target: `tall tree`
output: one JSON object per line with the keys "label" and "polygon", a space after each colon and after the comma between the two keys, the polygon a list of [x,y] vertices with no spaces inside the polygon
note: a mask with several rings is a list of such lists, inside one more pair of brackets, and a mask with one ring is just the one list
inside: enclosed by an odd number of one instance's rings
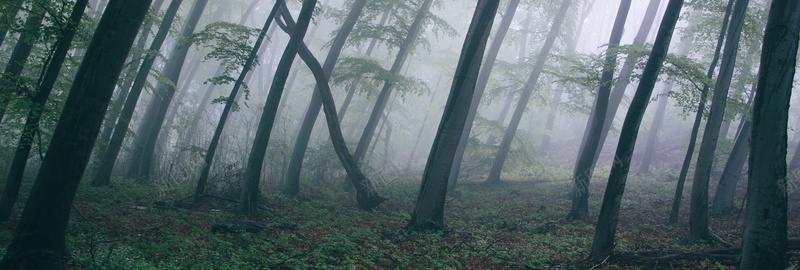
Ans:
{"label": "tall tree", "polygon": [[538,82],[539,77],[543,69],[548,56],[563,23],[572,0],[563,0],[556,15],[543,45],[537,57],[530,75],[523,87],[521,95],[494,160],[490,173],[485,183],[499,183],[501,171],[509,152],[511,143],[514,137],[531,95]]}
{"label": "tall tree", "polygon": [[175,92],[175,87],[180,76],[183,65],[189,50],[190,44],[183,44],[183,41],[192,35],[209,0],[197,0],[192,6],[181,31],[178,45],[173,48],[162,72],[169,82],[159,82],[144,114],[142,122],[137,130],[130,155],[129,167],[125,177],[135,179],[142,184],[150,181],[149,176],[157,140],[168,109]]}
{"label": "tall tree", "polygon": [[683,0],[669,0],[649,57],[643,71],[641,79],[630,105],[620,132],[620,138],[603,199],[590,253],[590,258],[603,258],[613,251],[621,201],[624,191],[633,152],[638,135],[638,131],[652,92],[657,81],[658,75],[668,52],[670,41],[683,4]]}
{"label": "tall tree", "polygon": [[658,134],[663,124],[667,105],[669,98],[666,94],[670,92],[675,82],[668,82],[662,92],[662,96],[658,97],[659,100],[657,106],[650,128],[648,131],[648,135],[644,151],[642,155],[642,159],[637,170],[636,174],[645,174],[650,172],[650,168],[656,149],[658,138]]}
{"label": "tall tree", "polygon": [[35,1],[32,5],[24,24],[16,44],[0,78],[0,122],[2,121],[10,101],[13,97],[21,94],[24,82],[21,76],[22,72],[34,46],[41,35],[41,25],[45,15],[44,3]]}
{"label": "tall tree", "polygon": [[745,115],[743,121],[732,149],[725,164],[725,166],[710,207],[712,211],[719,213],[729,213],[733,208],[733,201],[737,185],[741,177],[743,168],[749,154],[749,144],[752,132],[752,119],[747,119]]}
{"label": "tall tree", "polygon": [[75,194],[86,166],[117,79],[140,26],[151,2],[147,0],[112,0],[101,18],[74,79],[44,159],[23,211],[12,240],[0,265],[1,269],[62,269],[61,258],[68,255],[65,242],[65,233]]}
{"label": "tall tree", "polygon": [[[700,93],[700,99],[690,135],[687,151],[684,158],[678,180],[676,189],[668,219],[667,224],[673,224],[677,223],[685,182],[694,152],[697,136],[699,132],[699,127],[703,118],[709,86],[705,84]],[[725,38],[725,34],[728,26],[730,14],[731,14],[734,0],[729,0],[726,8],[714,53],[712,60],[706,75],[710,80],[716,68]]]}
{"label": "tall tree", "polygon": [[631,0],[622,0],[620,4],[612,29],[610,36],[600,82],[594,107],[595,107],[592,118],[591,126],[587,127],[589,129],[589,133],[583,148],[578,156],[578,161],[573,174],[574,188],[571,211],[567,216],[568,219],[580,219],[588,216],[589,183],[592,176],[594,165],[593,155],[600,147],[599,143],[607,109],[617,60],[617,50],[624,30],[624,26],[630,9]]}
{"label": "tall tree", "polygon": [[749,0],[736,0],[731,17],[730,26],[727,31],[724,48],[720,65],[720,71],[716,81],[711,105],[698,156],[692,189],[690,204],[689,241],[696,241],[710,238],[708,219],[708,186],[714,158],[714,154],[721,124],[724,116],[725,108],[733,72],[745,15]]}
{"label": "tall tree", "polygon": [[414,211],[409,222],[405,227],[405,231],[411,231],[429,229],[444,229],[443,215],[449,175],[459,144],[459,139],[465,131],[464,125],[470,112],[473,101],[476,84],[488,38],[499,3],[495,0],[479,0],[476,7],[461,53],[451,89],[424,172]]}
{"label": "tall tree", "polygon": [[12,3],[10,1],[0,8],[0,11],[4,13],[0,15],[0,46],[2,45],[5,38],[8,32],[10,24],[13,20],[16,15],[24,2],[24,0],[17,0]]}
{"label": "tall tree", "polygon": [[796,65],[800,28],[800,1],[796,0],[772,1],[765,32],[753,111],[753,127],[748,176],[748,195],[740,265],[740,269],[785,269],[787,265],[787,226],[788,206],[786,174],[787,124],[788,112]]}
{"label": "tall tree", "polygon": [[259,182],[266,152],[274,122],[275,116],[282,94],[288,76],[293,62],[302,42],[311,19],[316,0],[304,0],[296,25],[287,44],[277,68],[264,107],[256,132],[245,171],[245,176],[241,194],[241,201],[237,211],[241,214],[250,214],[254,213],[258,205],[259,189]]}
{"label": "tall tree", "polygon": [[[107,185],[110,181],[112,172],[120,151],[132,117],[141,92],[144,88],[151,69],[156,59],[156,54],[147,54],[143,60],[140,66],[122,110],[118,117],[118,121],[106,148],[105,152],[101,153],[100,164],[98,167],[91,184],[95,186]],[[172,0],[165,13],[155,37],[149,48],[150,51],[158,51],[162,46],[182,2],[182,0]]]}
{"label": "tall tree", "polygon": [[[319,92],[319,89],[315,89],[300,127],[300,131],[297,136],[288,168],[284,193],[289,196],[295,196],[299,191],[300,171],[301,173],[302,164],[312,131],[322,105],[322,99]],[[346,18],[332,42],[323,66],[324,76],[329,78],[335,66],[346,40],[356,23],[366,3],[366,0],[357,0],[354,1]]]}
{"label": "tall tree", "polygon": [[[464,124],[464,130],[461,134],[453,163],[448,180],[450,190],[455,187],[460,171],[460,167],[467,144],[471,130],[480,102],[482,98],[496,59],[503,41],[504,40],[519,4],[519,0],[510,0],[508,5],[492,42],[486,57],[485,63],[481,68],[475,88],[475,92],[470,107],[469,113]],[[527,39],[527,37],[522,38]]]}
{"label": "tall tree", "polygon": [[60,32],[58,39],[54,45],[55,49],[50,62],[45,69],[41,82],[37,87],[35,96],[28,112],[25,125],[19,139],[6,182],[0,202],[0,222],[8,220],[10,213],[17,198],[30,151],[32,147],[36,132],[38,132],[39,124],[45,105],[56,82],[62,66],[71,45],[81,19],[87,6],[88,0],[80,0],[75,3],[67,24]]}
{"label": "tall tree", "polygon": [[239,90],[248,74],[250,70],[255,64],[258,52],[262,46],[262,43],[279,8],[283,2],[278,0],[274,5],[267,18],[257,38],[255,43],[248,56],[243,66],[240,74],[235,82],[230,94],[227,99],[211,141],[204,157],[204,162],[195,192],[195,199],[201,195],[205,194],[205,189],[216,150],[224,127],[228,119],[229,114],[238,94]]}

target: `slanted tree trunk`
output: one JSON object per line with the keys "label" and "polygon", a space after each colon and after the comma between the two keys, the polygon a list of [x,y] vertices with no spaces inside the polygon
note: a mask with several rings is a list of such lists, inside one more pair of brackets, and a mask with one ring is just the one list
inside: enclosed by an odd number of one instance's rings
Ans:
{"label": "slanted tree trunk", "polygon": [[[312,94],[311,100],[300,127],[300,131],[296,137],[295,144],[289,163],[286,180],[286,186],[283,193],[291,197],[296,196],[299,190],[300,175],[302,164],[312,131],[322,105],[322,98],[317,88]],[[329,79],[341,52],[347,38],[354,27],[366,3],[366,0],[358,0],[353,3],[347,16],[332,42],[330,49],[323,65],[323,69],[326,79]]]}
{"label": "slanted tree trunk", "polygon": [[522,115],[524,112],[533,90],[535,88],[548,56],[563,23],[572,0],[563,0],[551,26],[551,27],[534,65],[533,70],[525,84],[521,95],[499,148],[494,160],[491,170],[486,182],[490,184],[499,183],[501,171],[508,154],[510,147],[512,141],[518,128]]}
{"label": "slanted tree trunk", "polygon": [[487,41],[499,3],[493,0],[479,0],[463,45],[458,65],[456,69],[451,89],[423,175],[422,181],[413,213],[409,222],[405,228],[406,232],[429,229],[443,230],[445,225],[443,219],[448,180],[460,139],[465,130],[464,125],[470,112],[477,81]]}
{"label": "slanted tree trunk", "polygon": [[[709,86],[705,84],[700,94],[700,100],[696,115],[690,135],[687,151],[684,158],[678,180],[676,189],[667,224],[676,224],[678,219],[684,186],[694,151],[697,136],[699,132],[699,127],[702,122]],[[715,70],[722,49],[723,43],[734,1],[735,0],[729,0],[718,37],[713,58],[707,72],[707,77],[711,79]]]}
{"label": "slanted tree trunk", "polygon": [[604,122],[610,94],[617,60],[617,49],[623,33],[625,23],[630,9],[631,0],[623,0],[620,4],[612,29],[606,53],[606,57],[601,77],[600,85],[594,107],[595,107],[593,114],[589,133],[583,148],[578,156],[578,161],[573,175],[573,179],[575,184],[573,194],[571,210],[567,216],[567,219],[582,219],[588,215],[589,184],[593,173],[594,164],[593,155],[600,147],[599,143]]}
{"label": "slanted tree trunk", "polygon": [[[126,135],[128,131],[128,127],[140,95],[145,85],[151,69],[157,57],[152,54],[148,54],[142,62],[119,117],[105,152],[101,154],[100,163],[91,182],[92,186],[98,186],[107,185],[110,181],[111,175]],[[154,51],[158,51],[162,46],[182,2],[182,0],[173,0],[167,9],[149,50]]]}
{"label": "slanted tree trunk", "polygon": [[[166,63],[162,72],[169,82],[159,82],[144,114],[142,123],[136,132],[137,136],[133,142],[129,160],[129,167],[126,174],[126,178],[136,179],[138,183],[146,183],[150,181],[150,171],[151,167],[157,140],[169,106],[174,95],[175,91],[174,85],[177,84],[190,45],[183,45],[174,47]],[[197,0],[190,10],[180,34],[182,40],[191,36],[209,0]]]}
{"label": "slanted tree trunk", "polygon": [[13,20],[16,15],[23,4],[25,0],[17,0],[13,3],[9,2],[2,10],[3,14],[0,17],[0,46],[2,46],[4,40],[8,32],[8,26],[10,22],[9,19]]}
{"label": "slanted tree trunk", "polygon": [[713,166],[714,154],[719,133],[720,126],[724,116],[725,107],[737,53],[746,11],[749,0],[736,0],[731,18],[730,26],[727,31],[725,46],[721,60],[720,69],[715,86],[711,107],[700,147],[693,183],[690,204],[689,233],[688,240],[693,242],[710,238],[708,219],[708,185],[711,172]]}
{"label": "slanted tree trunk", "polygon": [[269,28],[279,8],[283,2],[278,0],[274,5],[267,18],[257,38],[255,43],[248,56],[243,66],[240,74],[235,82],[230,94],[227,99],[211,141],[204,157],[204,162],[200,177],[197,184],[194,196],[195,204],[199,201],[201,195],[205,194],[205,190],[214,156],[224,127],[227,121],[231,109],[245,78],[250,70],[255,64],[256,57]]}
{"label": "slanted tree trunk", "polygon": [[45,13],[42,3],[34,3],[31,10],[29,12],[20,34],[18,40],[6,65],[3,73],[0,77],[0,121],[2,121],[10,101],[16,96],[21,95],[24,82],[22,78],[22,72],[34,46],[37,43],[40,36],[40,29]]}
{"label": "slanted tree trunk", "polygon": [[279,63],[258,125],[253,144],[245,171],[244,183],[242,188],[240,204],[237,210],[239,214],[245,214],[249,215],[255,213],[258,205],[259,189],[259,182],[267,147],[274,122],[275,116],[281,97],[283,90],[293,62],[302,42],[311,19],[316,0],[304,0],[296,25]]}
{"label": "slanted tree trunk", "polygon": [[112,0],[100,20],[75,77],[45,156],[10,244],[0,265],[1,269],[63,269],[61,259],[68,254],[65,242],[65,235],[74,197],[86,166],[118,77],[151,1],[147,0]]}
{"label": "slanted tree trunk", "polygon": [[[641,162],[637,171],[636,174],[645,174],[649,173],[651,164],[656,151],[656,147],[658,139],[658,134],[663,124],[666,108],[669,99],[668,95],[664,95],[660,97],[652,123],[648,132],[648,136]],[[669,82],[664,88],[662,93],[666,94],[670,92],[675,82]]]}
{"label": "slanted tree trunk", "polygon": [[0,222],[8,220],[13,206],[17,199],[23,176],[30,151],[32,147],[35,135],[38,130],[39,124],[44,107],[51,92],[57,80],[60,71],[87,5],[88,0],[79,0],[74,5],[67,25],[61,31],[58,39],[54,46],[56,47],[50,62],[47,66],[40,84],[37,86],[36,93],[33,99],[33,103],[29,109],[24,128],[20,136],[6,183],[0,201]]}
{"label": "slanted tree trunk", "polygon": [[800,167],[800,143],[799,141],[793,153],[793,155],[791,161],[788,166],[787,171],[790,175],[795,175],[795,171],[797,171]]}
{"label": "slanted tree trunk", "polygon": [[749,143],[752,132],[752,120],[744,119],[742,126],[739,130],[739,134],[734,143],[733,148],[728,158],[711,204],[711,211],[719,213],[730,213],[733,208],[733,201],[737,185],[741,177],[743,168],[749,153]]}
{"label": "slanted tree trunk", "polygon": [[620,138],[603,199],[589,257],[596,259],[602,259],[613,251],[620,207],[621,202],[640,125],[650,98],[658,77],[659,71],[667,54],[672,35],[683,4],[683,0],[669,0],[655,40],[652,50],[642,74],[640,82],[634,95],[624,121],[620,134]]}
{"label": "slanted tree trunk", "polygon": [[[458,148],[457,148],[448,180],[450,192],[454,188],[457,182],[461,164],[474,120],[476,116],[479,105],[482,98],[500,48],[512,21],[520,0],[511,0],[508,5],[489,49],[486,58],[485,63],[481,68],[475,88],[475,92],[470,107],[461,137],[458,142]],[[523,42],[528,38],[523,37]]]}
{"label": "slanted tree trunk", "polygon": [[796,0],[772,1],[765,32],[753,113],[753,129],[749,162],[747,202],[740,264],[739,269],[785,269],[787,265],[787,223],[788,207],[786,173],[787,126],[788,112],[794,77],[800,29],[800,1]]}

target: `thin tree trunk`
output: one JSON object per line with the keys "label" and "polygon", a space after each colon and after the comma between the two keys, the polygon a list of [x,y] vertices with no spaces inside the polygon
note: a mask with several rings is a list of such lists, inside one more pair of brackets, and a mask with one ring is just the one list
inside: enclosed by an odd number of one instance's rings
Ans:
{"label": "thin tree trunk", "polygon": [[[658,134],[663,124],[665,115],[666,107],[669,99],[667,95],[660,96],[657,108],[652,123],[648,132],[648,136],[641,162],[637,171],[636,174],[645,174],[649,173],[651,164],[656,151],[656,147],[658,139]],[[675,82],[669,82],[661,93],[666,94],[670,92]]]}
{"label": "thin tree trunk", "polygon": [[533,90],[536,86],[540,75],[543,69],[548,56],[563,23],[572,0],[563,0],[551,26],[548,34],[534,65],[533,70],[525,84],[521,95],[499,148],[494,160],[491,170],[486,182],[491,184],[500,182],[500,175],[509,151],[511,143],[518,128],[522,115],[526,108]]}
{"label": "thin tree trunk", "polygon": [[276,71],[258,126],[253,144],[245,171],[245,177],[242,189],[240,203],[237,211],[241,214],[254,214],[258,206],[259,188],[259,182],[267,147],[269,141],[277,110],[285,84],[293,62],[301,45],[308,26],[311,19],[316,0],[304,0],[298,19],[297,24],[292,32],[290,39],[284,51]]}
{"label": "thin tree trunk", "polygon": [[785,269],[787,265],[787,224],[788,208],[786,172],[787,128],[788,112],[794,77],[800,29],[800,1],[796,0],[772,1],[765,32],[753,113],[753,127],[748,176],[748,195],[741,254],[740,269]]}
{"label": "thin tree trunk", "polygon": [[40,5],[44,3],[34,3],[32,8],[29,12],[17,42],[7,63],[0,79],[0,122],[2,121],[10,101],[16,96],[20,95],[25,82],[22,77],[22,72],[34,46],[38,41],[40,34],[40,28],[45,15],[44,8]]}
{"label": "thin tree trunk", "polygon": [[693,183],[690,204],[689,235],[687,239],[691,242],[710,238],[708,219],[708,185],[721,123],[724,116],[725,107],[737,53],[747,6],[750,0],[736,0],[731,18],[730,26],[727,31],[726,39],[720,66],[720,72],[717,78],[708,119],[704,130],[703,139],[701,143]]}
{"label": "thin tree trunk", "polygon": [[150,4],[150,0],[139,0],[133,1],[113,0],[100,20],[75,77],[45,156],[10,244],[0,265],[1,269],[63,269],[61,257],[68,255],[65,242],[65,235],[74,197],[90,156],[92,146],[96,139],[119,74]]}
{"label": "thin tree trunk", "polygon": [[575,184],[573,195],[571,212],[567,215],[567,219],[582,219],[588,215],[589,184],[592,177],[594,165],[593,154],[600,148],[599,144],[603,125],[605,120],[604,116],[608,107],[609,98],[617,60],[617,48],[619,45],[630,8],[631,0],[623,0],[620,3],[610,36],[604,64],[597,96],[593,115],[589,133],[583,148],[578,156],[578,161],[573,175],[573,179]]}
{"label": "thin tree trunk", "polygon": [[38,130],[39,124],[44,107],[51,92],[57,80],[60,71],[87,5],[88,0],[79,0],[74,4],[68,23],[65,28],[61,30],[59,37],[55,45],[56,48],[50,63],[47,66],[42,80],[36,90],[36,94],[29,110],[24,128],[20,136],[6,183],[0,201],[0,222],[8,220],[13,206],[17,199],[28,157],[32,146],[35,135]]}
{"label": "thin tree trunk", "polygon": [[[414,145],[412,146],[410,155],[408,160],[406,164],[406,171],[410,170],[411,164],[414,157],[420,141],[421,141],[422,135],[426,128],[426,124],[430,115],[430,108],[425,110],[425,114],[421,122],[420,128],[416,136],[414,141]],[[428,104],[433,104],[433,101],[437,93],[432,93]],[[452,190],[452,187],[448,186],[448,190]],[[440,75],[438,80],[442,79]],[[450,185],[450,182],[447,183]],[[438,87],[438,82],[437,85]]]}
{"label": "thin tree trunk", "polygon": [[[145,85],[151,69],[156,59],[156,55],[148,54],[143,60],[122,110],[117,121],[116,126],[107,147],[100,160],[100,164],[98,167],[91,184],[95,186],[107,185],[110,181],[111,175],[126,135],[128,131],[128,127],[140,95]],[[162,46],[182,2],[182,0],[172,0],[163,18],[155,37],[149,48],[152,51],[158,51]]]}
{"label": "thin tree trunk", "polygon": [[7,27],[11,21],[9,19],[13,20],[16,15],[23,4],[25,0],[18,0],[14,3],[8,3],[4,10],[2,12],[6,15],[10,15],[10,17],[0,15],[0,46],[2,46],[4,40],[7,35],[9,29]]}
{"label": "thin tree trunk", "polygon": [[684,0],[670,0],[668,4],[659,28],[656,39],[627,113],[620,134],[620,138],[603,199],[589,257],[596,259],[602,259],[613,251],[620,207],[632,156],[642,119],[658,77],[659,71],[667,54],[673,31],[678,20]]}
{"label": "thin tree trunk", "polygon": [[471,109],[482,60],[488,38],[499,3],[499,1],[487,0],[479,0],[463,45],[450,92],[424,172],[415,207],[405,231],[413,231],[429,229],[443,230],[445,224],[443,219],[448,180],[459,142],[464,130],[464,125]]}
{"label": "thin tree trunk", "polygon": [[743,168],[749,153],[749,143],[752,133],[752,121],[743,118],[744,122],[739,132],[741,134],[737,137],[732,150],[728,158],[710,207],[712,211],[719,213],[730,213],[733,208],[733,201],[737,185],[741,177]]}

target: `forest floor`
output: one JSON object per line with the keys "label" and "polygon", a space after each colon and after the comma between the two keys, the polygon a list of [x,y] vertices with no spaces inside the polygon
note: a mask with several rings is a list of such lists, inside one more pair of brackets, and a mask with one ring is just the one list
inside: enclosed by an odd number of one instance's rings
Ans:
{"label": "forest floor", "polygon": [[[566,223],[558,220],[568,212],[571,201],[565,198],[570,189],[571,181],[550,179],[507,181],[499,186],[484,187],[475,179],[462,180],[458,189],[448,197],[445,212],[446,232],[400,233],[410,216],[419,182],[410,180],[378,181],[388,200],[372,212],[356,211],[354,196],[333,184],[316,186],[304,185],[298,198],[288,198],[271,191],[263,197],[266,208],[249,220],[265,223],[269,229],[259,233],[210,233],[211,225],[243,219],[233,213],[236,204],[211,198],[198,209],[159,208],[157,201],[179,198],[178,193],[189,194],[190,187],[165,193],[158,185],[146,187],[119,182],[110,188],[93,188],[82,186],[76,199],[68,231],[67,242],[74,258],[69,269],[493,269],[686,269],[734,269],[736,253],[718,243],[687,244],[683,242],[688,230],[688,197],[684,196],[680,222],[674,226],[663,225],[674,193],[675,181],[652,176],[631,176],[622,203],[615,255],[598,264],[577,264],[588,256],[604,186],[603,177],[595,177],[591,185],[590,218]],[[730,215],[712,217],[711,226],[714,232],[727,242],[736,246],[740,245],[744,213],[737,210]],[[789,236],[800,236],[800,194],[790,196]],[[15,221],[0,225],[0,248],[5,248],[10,241]],[[789,257],[796,266],[800,260],[800,253],[792,252]],[[745,191],[740,187],[736,200],[737,208],[741,203]],[[235,192],[231,191],[220,195],[234,196]],[[687,183],[687,194],[692,183]]]}

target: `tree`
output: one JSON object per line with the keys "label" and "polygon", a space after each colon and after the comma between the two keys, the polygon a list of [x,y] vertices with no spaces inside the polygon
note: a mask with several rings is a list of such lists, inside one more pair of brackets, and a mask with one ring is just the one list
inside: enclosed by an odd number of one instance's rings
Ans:
{"label": "tree", "polygon": [[513,114],[498,151],[496,155],[489,175],[486,182],[491,184],[495,183],[499,183],[503,165],[508,155],[511,143],[514,137],[532,92],[535,88],[548,56],[563,23],[572,0],[563,0],[561,4],[542,47],[538,55],[534,64],[533,70],[522,89],[522,93]]}
{"label": "tree", "polygon": [[30,55],[33,48],[41,34],[40,28],[45,15],[44,6],[45,3],[38,2],[34,2],[31,9],[26,19],[16,44],[0,78],[0,122],[2,121],[9,103],[13,96],[21,94],[22,90],[23,80],[21,76],[23,69]]}
{"label": "tree", "polygon": [[68,255],[64,237],[75,194],[86,166],[117,79],[140,26],[151,2],[147,0],[112,0],[104,13],[90,42],[70,90],[52,139],[10,244],[0,265],[0,269],[62,269],[61,258]]}
{"label": "tree", "polygon": [[[700,94],[700,100],[690,135],[687,151],[683,160],[671,209],[668,219],[667,224],[673,224],[677,223],[685,182],[694,152],[695,145],[705,107],[709,85],[704,85]],[[725,34],[728,26],[730,14],[731,14],[734,0],[729,0],[723,16],[723,20],[720,31],[718,36],[714,54],[711,63],[707,72],[707,78],[711,79],[716,68],[725,38]]]}
{"label": "tree", "polygon": [[655,155],[655,147],[657,143],[659,130],[661,129],[664,120],[666,108],[669,98],[666,94],[670,92],[675,82],[670,82],[663,88],[665,89],[661,92],[666,95],[660,96],[654,118],[649,130],[644,152],[642,155],[642,159],[636,174],[645,174],[650,172],[650,167],[652,163],[653,156]]}
{"label": "tree", "polygon": [[644,69],[638,86],[631,102],[620,132],[620,137],[601,207],[589,257],[602,259],[613,251],[621,201],[624,190],[637,137],[639,128],[651,95],[657,81],[659,73],[668,52],[670,41],[683,4],[683,0],[669,0],[649,57]]}
{"label": "tree", "polygon": [[63,63],[71,45],[81,19],[87,6],[88,0],[79,0],[74,5],[67,26],[62,29],[57,42],[55,44],[55,50],[52,56],[50,63],[48,64],[41,82],[37,87],[35,96],[28,112],[24,128],[20,136],[6,183],[0,202],[0,222],[8,220],[12,208],[17,199],[26,165],[33,143],[46,102],[58,78]]}
{"label": "tree", "polygon": [[470,112],[476,85],[487,41],[499,3],[499,1],[489,0],[480,0],[477,4],[461,53],[448,100],[424,171],[422,181],[414,211],[409,222],[405,227],[405,231],[431,229],[444,230],[443,214],[449,176],[462,133],[465,132],[464,125]]}
{"label": "tree", "polygon": [[733,208],[733,201],[737,185],[741,177],[743,168],[749,154],[749,144],[752,132],[752,120],[748,119],[744,119],[734,143],[733,148],[726,161],[725,166],[710,207],[712,211],[719,213],[729,213]]}
{"label": "tree", "polygon": [[740,265],[740,269],[785,269],[787,264],[787,224],[788,206],[786,174],[787,127],[788,111],[796,65],[800,28],[800,0],[772,1],[765,31],[753,112],[753,129],[750,150],[748,178],[748,194]]}
{"label": "tree", "polygon": [[710,239],[710,234],[708,220],[708,185],[713,163],[715,150],[720,128],[724,115],[725,107],[737,53],[746,10],[749,0],[736,0],[731,17],[730,26],[727,31],[724,48],[720,65],[720,71],[716,82],[710,110],[698,156],[692,189],[690,204],[690,222],[688,239],[692,242],[705,239]]}
{"label": "tree", "polygon": [[4,14],[0,15],[0,46],[2,45],[5,38],[8,32],[10,23],[9,18],[13,19],[16,15],[24,2],[24,0],[17,0],[13,3],[7,3],[1,10]]}
{"label": "tree", "polygon": [[[156,59],[156,55],[152,54],[147,54],[143,60],[140,67],[118,119],[112,135],[105,152],[101,153],[102,157],[91,184],[95,186],[107,185],[110,181],[112,172],[120,151],[132,117],[141,92],[146,84],[147,78]],[[172,0],[166,11],[155,37],[149,48],[150,51],[158,51],[161,47],[168,34],[178,10],[183,0]]]}
{"label": "tree", "polygon": [[589,182],[592,176],[594,164],[594,158],[593,153],[598,151],[601,134],[605,119],[606,110],[608,109],[608,103],[617,60],[617,49],[623,33],[624,27],[631,4],[631,0],[623,0],[620,4],[612,29],[609,41],[599,87],[594,107],[595,107],[592,118],[591,126],[587,127],[589,131],[586,141],[578,156],[578,161],[573,174],[573,179],[575,184],[574,189],[571,210],[567,216],[568,219],[582,219],[588,215]]}
{"label": "tree", "polygon": [[211,141],[204,157],[204,162],[195,192],[195,201],[199,200],[200,195],[205,194],[205,189],[216,150],[224,127],[234,102],[238,94],[239,90],[252,66],[254,66],[258,51],[262,48],[262,43],[277,12],[280,6],[284,2],[280,1],[276,1],[265,22],[254,45],[249,54],[243,66],[240,74],[235,82],[232,90],[226,101],[218,123]]}
{"label": "tree", "polygon": [[256,132],[245,171],[244,183],[242,188],[240,204],[237,211],[241,214],[253,214],[257,208],[258,204],[259,190],[259,181],[265,155],[276,113],[287,78],[291,69],[292,64],[298,51],[312,16],[313,10],[317,0],[304,0],[296,25],[287,44],[275,73]]}
{"label": "tree", "polygon": [[[300,173],[303,161],[313,127],[319,114],[322,104],[322,99],[317,88],[312,95],[311,100],[300,127],[300,131],[296,137],[295,144],[289,164],[286,179],[286,186],[284,192],[287,196],[294,197],[299,191]],[[323,66],[324,75],[328,80],[334,68],[347,38],[355,25],[366,3],[366,0],[357,0],[354,1],[346,18],[332,42]]]}

